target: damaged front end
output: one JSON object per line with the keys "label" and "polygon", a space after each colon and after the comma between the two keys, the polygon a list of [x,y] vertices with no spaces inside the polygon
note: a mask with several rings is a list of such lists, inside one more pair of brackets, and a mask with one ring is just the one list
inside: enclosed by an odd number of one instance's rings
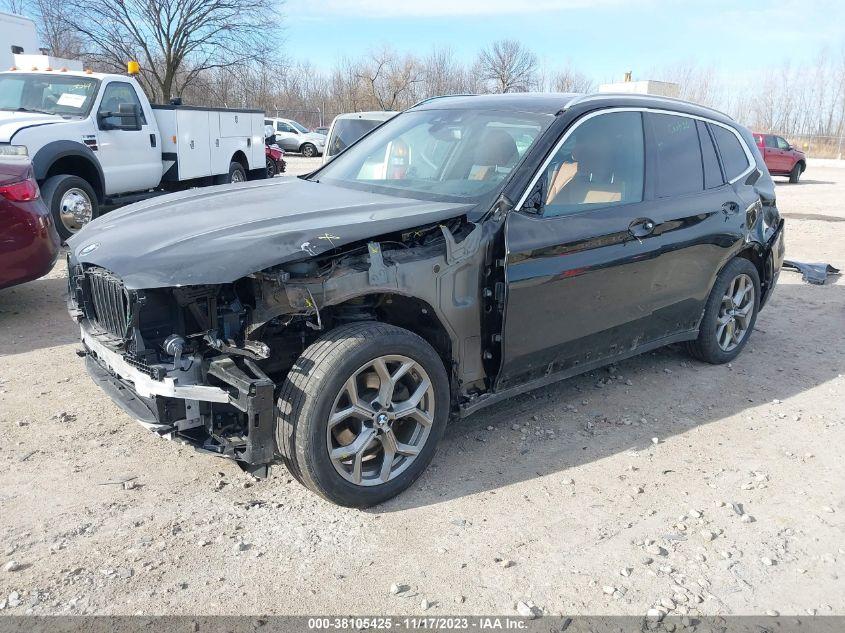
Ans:
{"label": "damaged front end", "polygon": [[454,389],[487,389],[486,376],[497,360],[481,351],[479,305],[480,285],[493,282],[480,274],[491,254],[482,247],[484,224],[475,225],[463,217],[333,248],[329,239],[321,241],[322,253],[303,248],[303,258],[255,272],[230,283],[132,289],[105,268],[69,259],[69,310],[81,327],[82,354],[92,377],[122,409],[161,436],[186,443],[202,451],[236,460],[256,476],[266,475],[268,466],[278,459],[275,434],[276,392],[299,355],[325,331],[353,321],[382,320],[409,327],[430,341],[452,367]]}

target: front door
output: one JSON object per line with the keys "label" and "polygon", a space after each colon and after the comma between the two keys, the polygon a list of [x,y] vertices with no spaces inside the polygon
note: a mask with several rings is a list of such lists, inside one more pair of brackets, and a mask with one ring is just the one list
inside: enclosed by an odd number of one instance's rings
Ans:
{"label": "front door", "polygon": [[299,134],[297,130],[285,122],[280,121],[276,121],[276,135],[277,143],[283,150],[287,151],[298,152],[300,144]]}
{"label": "front door", "polygon": [[642,114],[638,112],[612,112],[589,118],[571,132],[543,169],[531,196],[540,196],[533,206],[536,212],[518,211],[508,215],[506,230],[506,266],[507,300],[504,325],[503,362],[498,388],[505,388],[615,355],[641,342],[646,329],[644,323],[651,311],[648,296],[657,255],[643,237],[654,230],[648,218],[648,204],[644,202],[645,160]]}
{"label": "front door", "polygon": [[[160,141],[156,128],[150,124],[152,119],[152,112],[143,108],[132,84],[115,80],[105,86],[97,109],[98,117],[98,125],[102,126],[99,115],[111,112],[118,112],[120,104],[136,104],[141,112],[141,130],[100,129],[97,135],[98,157],[102,167],[106,188],[106,193],[110,195],[129,192],[142,191],[158,186],[162,176],[162,165]],[[103,123],[118,125],[122,122],[119,117],[106,117]]]}

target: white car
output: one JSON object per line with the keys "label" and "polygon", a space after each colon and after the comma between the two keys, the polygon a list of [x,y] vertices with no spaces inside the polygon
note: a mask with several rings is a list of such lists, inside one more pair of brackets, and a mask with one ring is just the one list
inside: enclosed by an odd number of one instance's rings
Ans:
{"label": "white car", "polygon": [[336,155],[378,126],[397,115],[397,111],[369,111],[367,112],[347,113],[336,116],[329,129],[326,142],[326,150],[323,154],[323,163],[328,162]]}
{"label": "white car", "polygon": [[326,136],[315,132],[311,132],[299,123],[290,119],[269,117],[265,119],[265,124],[273,127],[277,143],[285,152],[297,152],[306,157],[312,157],[322,155],[325,148]]}

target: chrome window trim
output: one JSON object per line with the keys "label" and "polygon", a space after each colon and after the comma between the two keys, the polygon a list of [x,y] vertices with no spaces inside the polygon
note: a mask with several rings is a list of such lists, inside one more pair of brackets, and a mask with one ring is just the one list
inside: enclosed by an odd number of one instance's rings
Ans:
{"label": "chrome window trim", "polygon": [[[528,186],[513,209],[521,209],[540,177],[544,174],[552,160],[569,137],[584,122],[595,117],[618,112],[634,112],[663,114],[684,117],[716,125],[731,131],[738,140],[746,156],[748,167],[738,175],[726,182],[731,185],[744,178],[754,170],[756,165],[756,160],[739,132],[731,126],[707,117],[669,110],[656,108],[638,107],[615,107],[592,112],[578,119],[564,134],[545,159],[530,181]],[[720,149],[716,145],[717,152]]]}

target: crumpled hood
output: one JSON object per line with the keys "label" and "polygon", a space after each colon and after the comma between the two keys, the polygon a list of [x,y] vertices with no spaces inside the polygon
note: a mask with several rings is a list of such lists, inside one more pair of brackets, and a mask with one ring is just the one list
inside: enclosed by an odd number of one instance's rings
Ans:
{"label": "crumpled hood", "polygon": [[111,271],[122,279],[127,288],[136,289],[187,285],[229,283],[249,274],[283,262],[306,258],[351,242],[460,216],[471,210],[473,205],[423,201],[371,193],[293,178],[281,178],[243,184],[208,187],[163,196],[128,206],[104,215],[92,222],[68,241],[72,262],[98,265]]}
{"label": "crumpled hood", "polygon": [[36,125],[59,123],[67,121],[59,116],[34,113],[6,111],[0,109],[0,142],[10,142],[14,134],[24,127],[30,127]]}

